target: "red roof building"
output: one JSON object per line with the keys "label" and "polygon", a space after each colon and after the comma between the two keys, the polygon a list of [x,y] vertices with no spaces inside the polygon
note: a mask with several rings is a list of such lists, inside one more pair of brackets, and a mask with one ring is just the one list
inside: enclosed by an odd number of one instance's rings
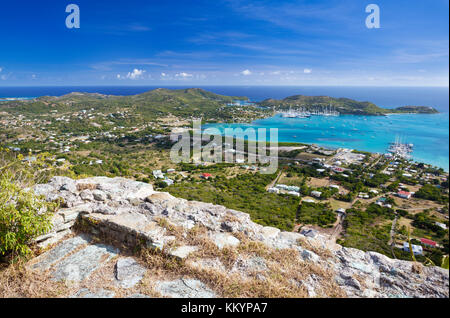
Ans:
{"label": "red roof building", "polygon": [[213,176],[209,173],[202,173],[201,177],[205,178],[206,179],[210,178],[211,177]]}
{"label": "red roof building", "polygon": [[420,240],[422,244],[433,247],[437,247],[436,246],[437,243],[434,241],[428,239],[422,238]]}
{"label": "red roof building", "polygon": [[406,191],[399,191],[397,194],[398,196],[402,198],[409,199],[411,197],[411,193]]}

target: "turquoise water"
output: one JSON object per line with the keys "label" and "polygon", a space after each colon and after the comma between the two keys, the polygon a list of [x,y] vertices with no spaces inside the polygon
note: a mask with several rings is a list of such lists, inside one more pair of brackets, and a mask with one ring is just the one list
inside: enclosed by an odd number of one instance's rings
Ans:
{"label": "turquoise water", "polygon": [[250,124],[212,124],[204,125],[203,128],[213,127],[217,128],[223,133],[225,128],[239,128],[245,129],[250,127],[255,128],[278,128],[278,137],[280,142],[297,142],[320,145],[333,148],[342,147],[356,149],[365,151],[385,153],[389,143],[394,142],[397,135],[405,142],[414,144],[414,150],[412,154],[414,160],[431,164],[449,170],[449,113],[440,113],[438,114],[398,114],[385,116],[367,116],[345,115],[334,117],[313,116],[305,119],[289,118],[283,118],[278,115],[273,117],[254,121]]}

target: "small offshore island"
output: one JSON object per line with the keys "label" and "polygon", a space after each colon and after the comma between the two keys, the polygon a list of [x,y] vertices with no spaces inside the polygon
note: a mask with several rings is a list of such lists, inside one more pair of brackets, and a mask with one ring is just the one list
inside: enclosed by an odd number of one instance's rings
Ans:
{"label": "small offshore island", "polygon": [[[175,141],[169,137],[172,131],[182,132],[191,129],[192,119],[201,118],[207,123],[244,123],[271,118],[277,113],[290,111],[297,106],[306,111],[332,106],[344,119],[357,114],[363,121],[366,115],[382,119],[390,114],[437,114],[437,109],[424,106],[405,106],[392,109],[381,108],[369,102],[360,102],[343,98],[294,96],[279,100],[270,99],[251,104],[246,97],[218,95],[201,89],[176,89],[157,89],[138,95],[120,96],[86,93],[72,93],[60,97],[46,96],[30,100],[11,100],[0,103],[0,143],[2,160],[27,167],[30,173],[41,183],[46,183],[54,176],[65,176],[76,179],[94,176],[123,177],[150,184],[179,198],[223,205],[228,208],[248,213],[254,222],[286,231],[299,232],[313,230],[344,246],[378,252],[397,259],[412,260],[405,244],[410,234],[415,249],[420,250],[415,257],[419,262],[439,264],[448,251],[448,172],[429,164],[407,160],[395,154],[388,155],[340,147],[332,149],[314,144],[297,142],[279,143],[278,152],[279,168],[276,174],[259,174],[265,167],[260,164],[230,163],[176,164],[171,161],[169,152]],[[244,107],[235,101],[245,101]]]}

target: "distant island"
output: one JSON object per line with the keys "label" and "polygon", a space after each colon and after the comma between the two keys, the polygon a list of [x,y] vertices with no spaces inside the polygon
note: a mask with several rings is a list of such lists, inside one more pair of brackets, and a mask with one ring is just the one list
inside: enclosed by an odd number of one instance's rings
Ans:
{"label": "distant island", "polygon": [[127,110],[144,120],[153,119],[157,116],[173,115],[184,118],[202,118],[208,122],[247,122],[255,119],[271,117],[277,111],[299,108],[310,110],[327,107],[331,107],[341,114],[381,116],[393,113],[411,113],[430,114],[439,113],[435,108],[427,106],[403,106],[392,109],[382,108],[370,102],[353,100],[348,98],[335,98],[327,96],[314,96],[294,95],[281,100],[273,99],[266,99],[259,102],[238,106],[230,107],[229,105],[235,101],[248,101],[248,97],[238,96],[228,96],[216,94],[199,88],[177,89],[158,88],[141,94],[126,96],[107,95],[96,93],[85,93],[75,92],[58,97],[50,96],[44,96],[29,100],[16,99],[2,100],[0,106],[0,110],[14,113],[46,115],[50,112],[67,113],[93,108],[97,111],[103,111],[107,112]]}
{"label": "distant island", "polygon": [[364,115],[385,115],[389,113],[415,113],[428,114],[439,113],[435,108],[426,106],[404,106],[391,109],[382,108],[370,102],[364,101],[363,102],[357,101],[347,98],[335,98],[327,96],[313,96],[295,95],[293,96],[287,97],[281,100],[271,99],[266,99],[259,103],[260,106],[273,107],[277,109],[286,109],[290,107],[302,107],[307,110],[311,110],[318,107],[332,107],[341,114]]}

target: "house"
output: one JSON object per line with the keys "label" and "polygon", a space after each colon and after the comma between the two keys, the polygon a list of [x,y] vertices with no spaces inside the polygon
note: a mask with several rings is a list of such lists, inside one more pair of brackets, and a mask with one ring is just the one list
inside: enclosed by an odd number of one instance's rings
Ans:
{"label": "house", "polygon": [[420,239],[420,240],[422,244],[423,244],[430,247],[436,247],[437,243],[436,242],[429,239],[423,238]]}
{"label": "house", "polygon": [[410,199],[411,197],[411,193],[406,191],[399,191],[397,194],[398,197],[405,199]]}
{"label": "house", "polygon": [[[418,245],[411,244],[414,256],[415,255],[423,255],[423,250],[422,246]],[[409,242],[404,242],[403,245],[403,250],[407,252],[409,252]]]}
{"label": "house", "polygon": [[447,228],[446,224],[438,222],[435,222],[435,224],[445,230],[447,229]]}
{"label": "house", "polygon": [[337,213],[343,215],[347,214],[346,213],[346,210],[344,208],[340,208],[336,210]]}
{"label": "house", "polygon": [[311,195],[315,197],[320,198],[322,193],[323,192],[317,191],[311,191]]}
{"label": "house", "polygon": [[155,170],[153,171],[152,172],[152,173],[155,179],[164,179],[164,176],[161,170]]}
{"label": "house", "polygon": [[292,195],[298,197],[301,195],[297,192],[293,191],[290,191],[286,194]]}
{"label": "house", "polygon": [[358,196],[359,198],[368,199],[371,197],[366,193],[360,192]]}
{"label": "house", "polygon": [[168,185],[166,186],[169,186],[175,183],[174,182],[172,179],[167,178],[162,181]]}
{"label": "house", "polygon": [[369,190],[369,192],[375,194],[379,194],[379,191],[375,190],[376,189],[373,189]]}
{"label": "house", "polygon": [[167,173],[174,173],[175,171],[175,169],[167,169]]}
{"label": "house", "polygon": [[275,193],[277,194],[281,191],[277,188],[272,187],[268,188],[268,192],[271,193]]}
{"label": "house", "polygon": [[314,203],[316,202],[312,199],[306,198],[308,199],[305,199],[301,202]]}
{"label": "house", "polygon": [[328,187],[332,188],[336,188],[335,189],[339,190],[340,187],[337,185],[331,185]]}
{"label": "house", "polygon": [[209,173],[202,173],[201,178],[208,179],[212,177],[213,176]]}

